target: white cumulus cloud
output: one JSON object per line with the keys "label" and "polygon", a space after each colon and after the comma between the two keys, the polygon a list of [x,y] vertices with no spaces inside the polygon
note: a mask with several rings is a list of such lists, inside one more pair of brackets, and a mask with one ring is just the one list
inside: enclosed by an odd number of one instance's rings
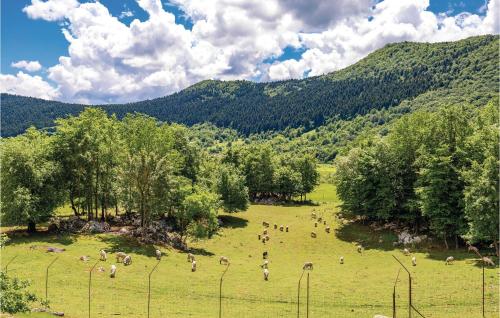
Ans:
{"label": "white cumulus cloud", "polygon": [[58,90],[45,81],[39,76],[33,76],[20,71],[16,75],[6,74],[0,74],[0,91],[7,93],[27,96],[36,97],[46,99],[56,99],[60,97],[60,94]]}
{"label": "white cumulus cloud", "polygon": [[25,7],[23,10],[30,18],[35,19],[41,19],[49,21],[56,21],[60,20],[64,18],[66,13],[79,5],[79,2],[76,0],[45,0],[47,1],[39,0],[32,0],[31,5]]}
{"label": "white cumulus cloud", "polygon": [[[23,11],[31,18],[58,22],[68,43],[68,55],[60,57],[58,63],[47,69],[47,77],[56,84],[51,86],[40,78],[25,78],[26,74],[8,75],[19,81],[20,75],[27,81],[39,81],[48,88],[50,97],[68,101],[96,103],[126,102],[162,96],[182,89],[203,79],[247,79],[265,81],[318,75],[346,67],[388,43],[407,40],[412,41],[431,42],[457,40],[474,35],[499,32],[499,18],[500,0],[490,0],[483,15],[464,13],[453,15],[449,13],[436,14],[428,10],[429,0],[384,0],[379,2],[372,0],[210,0],[170,0],[171,4],[177,6],[192,24],[191,30],[175,22],[175,16],[164,9],[160,0],[136,0],[139,7],[149,15],[145,21],[135,19],[128,25],[120,21],[128,12],[115,17],[99,1],[81,3],[76,0],[33,0]],[[287,47],[300,48],[303,54],[296,60],[277,61]]]}
{"label": "white cumulus cloud", "polygon": [[41,64],[37,61],[31,61],[22,60],[15,62],[11,63],[11,66],[15,68],[18,68],[23,69],[29,72],[34,72],[38,71],[42,68]]}

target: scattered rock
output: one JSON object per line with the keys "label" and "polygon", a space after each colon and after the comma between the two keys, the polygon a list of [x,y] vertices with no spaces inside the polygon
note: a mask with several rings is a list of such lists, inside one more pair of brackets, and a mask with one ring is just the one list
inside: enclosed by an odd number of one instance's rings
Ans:
{"label": "scattered rock", "polygon": [[68,218],[64,218],[54,217],[49,220],[48,231],[54,233],[78,233],[86,225],[86,221],[76,216],[72,216]]}
{"label": "scattered rock", "polygon": [[61,253],[65,251],[65,249],[64,248],[50,247],[46,247],[46,252]]}
{"label": "scattered rock", "polygon": [[401,244],[405,245],[412,244],[418,244],[426,240],[428,236],[424,235],[418,236],[412,236],[408,231],[404,231],[399,234],[398,235],[398,243]]}
{"label": "scattered rock", "polygon": [[106,222],[88,221],[85,225],[81,230],[81,232],[85,233],[89,233],[93,234],[98,233],[102,233],[109,232],[111,228],[109,224]]}
{"label": "scattered rock", "polygon": [[149,244],[166,245],[170,245],[175,248],[183,250],[187,248],[186,244],[182,240],[179,234],[172,231],[172,227],[164,220],[152,222],[149,226],[145,227],[139,227],[130,230],[128,235],[137,239],[140,243]]}

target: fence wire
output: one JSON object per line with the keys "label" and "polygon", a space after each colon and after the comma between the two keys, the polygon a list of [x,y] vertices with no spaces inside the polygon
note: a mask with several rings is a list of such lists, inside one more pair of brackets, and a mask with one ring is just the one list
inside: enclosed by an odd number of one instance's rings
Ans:
{"label": "fence wire", "polygon": [[[381,277],[368,287],[364,286],[367,273],[362,269],[346,268],[341,282],[334,277],[327,279],[312,271],[310,277],[310,290],[309,317],[357,317],[378,314],[392,315],[392,292],[397,265],[380,269]],[[219,303],[219,279],[225,267],[220,267],[218,272],[204,271],[202,262],[195,273],[190,271],[190,264],[172,264],[167,260],[160,263],[151,280],[150,317],[218,317]],[[469,317],[482,317],[482,271],[480,265],[472,264],[466,268],[458,265],[444,265],[436,270],[431,280],[422,276],[420,266],[427,266],[423,264],[415,267],[409,267],[413,280],[412,290],[413,304],[426,318],[439,317],[460,318],[466,311]],[[257,290],[247,287],[238,266],[232,265],[224,279],[222,298],[222,317],[297,317],[297,283],[300,272],[292,279],[286,279],[274,273],[272,267],[270,281],[264,281],[260,273],[250,276],[262,281]],[[146,262],[134,263],[130,266],[118,265],[116,279],[109,278],[109,267],[113,262],[99,262],[93,271],[91,295],[91,317],[147,317],[148,288],[148,275],[157,262],[152,258]],[[40,253],[36,258],[42,258],[44,264],[48,265],[58,257],[49,270],[48,283],[48,300],[52,311],[60,311],[71,317],[88,317],[88,273],[95,261],[83,262],[71,256]],[[32,284],[30,289],[44,299],[45,283],[46,267],[31,269],[30,260],[35,256],[28,253],[19,255],[9,266],[9,275],[30,280]],[[497,317],[499,310],[498,267],[485,269],[485,317]],[[396,286],[396,317],[408,317],[408,280],[402,271]],[[304,276],[301,291],[299,317],[306,317],[306,285]],[[366,291],[379,296],[376,302],[369,302],[365,299]],[[79,308],[78,312],[66,312],[66,308]],[[411,317],[420,317],[414,311]],[[363,293],[358,293],[363,286]],[[133,296],[134,302],[128,301]]]}

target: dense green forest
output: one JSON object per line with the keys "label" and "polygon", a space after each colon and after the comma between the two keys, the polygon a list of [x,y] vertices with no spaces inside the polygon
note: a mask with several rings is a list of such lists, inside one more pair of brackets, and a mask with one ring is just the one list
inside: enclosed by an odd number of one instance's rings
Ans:
{"label": "dense green forest", "polygon": [[[220,127],[232,128],[245,135],[301,127],[305,131],[309,131],[333,120],[337,126],[339,120],[349,120],[358,115],[370,114],[373,110],[382,110],[407,103],[424,95],[456,93],[464,89],[471,91],[470,98],[488,99],[496,95],[498,84],[498,36],[478,36],[455,42],[439,43],[412,43],[406,42],[389,45],[369,55],[357,63],[345,69],[325,75],[301,80],[291,80],[268,83],[257,83],[246,81],[204,81],[170,96],[122,105],[100,105],[110,114],[115,114],[121,119],[128,113],[138,112],[150,115],[161,121],[181,123],[189,125],[208,122]],[[56,118],[77,114],[84,109],[84,105],[68,104],[25,97],[2,94],[2,136],[10,136],[19,134],[32,125],[38,128],[52,127]],[[331,148],[330,153],[322,155],[323,160],[335,157]]]}
{"label": "dense green forest", "polygon": [[154,118],[141,114],[130,114],[119,120],[99,108],[86,108],[80,115],[57,120],[54,132],[50,134],[32,127],[17,137],[3,138],[0,145],[2,166],[1,183],[2,223],[28,225],[28,230],[35,231],[37,223],[48,221],[58,206],[68,202],[76,216],[84,216],[89,220],[104,220],[119,210],[140,215],[141,226],[148,226],[153,220],[164,219],[172,223],[182,236],[192,235],[198,237],[211,236],[217,229],[217,214],[220,207],[230,212],[244,210],[248,207],[249,200],[266,199],[276,201],[288,201],[298,196],[305,197],[319,182],[315,158],[309,155],[298,158],[276,153],[268,145],[228,145],[225,152],[218,155],[209,155],[196,143],[190,140],[189,129],[182,125],[161,123]]}
{"label": "dense green forest", "polygon": [[371,220],[394,221],[410,224],[415,232],[426,230],[444,241],[447,248],[450,237],[458,247],[461,238],[471,242],[494,242],[498,256],[499,200],[499,172],[500,166],[499,155],[499,129],[498,98],[483,107],[477,107],[464,104],[443,107],[435,111],[419,111],[403,116],[388,127],[388,134],[383,137],[377,134],[367,135],[344,155],[338,157],[336,161],[337,170],[335,178],[338,194],[343,202],[342,208],[345,212]]}

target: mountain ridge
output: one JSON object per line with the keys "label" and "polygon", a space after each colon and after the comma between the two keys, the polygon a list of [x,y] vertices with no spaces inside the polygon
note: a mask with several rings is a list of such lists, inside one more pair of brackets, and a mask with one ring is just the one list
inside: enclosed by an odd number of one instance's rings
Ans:
{"label": "mountain ridge", "polygon": [[[338,71],[314,77],[263,83],[240,80],[234,81],[204,80],[171,95],[148,100],[124,104],[93,105],[121,117],[130,112],[143,112],[162,121],[175,122],[191,125],[198,123],[209,122],[218,126],[233,128],[244,134],[248,134],[302,126],[307,130],[320,126],[333,116],[348,119],[361,114],[366,114],[372,109],[390,108],[432,90],[470,85],[475,85],[493,93],[498,85],[498,35],[487,35],[468,38],[454,42],[426,43],[404,42],[390,44],[371,53],[356,63]],[[55,118],[77,114],[87,106],[13,95],[3,93],[1,97],[2,107],[2,136],[12,136],[22,132],[31,125],[41,128],[51,127]]]}

